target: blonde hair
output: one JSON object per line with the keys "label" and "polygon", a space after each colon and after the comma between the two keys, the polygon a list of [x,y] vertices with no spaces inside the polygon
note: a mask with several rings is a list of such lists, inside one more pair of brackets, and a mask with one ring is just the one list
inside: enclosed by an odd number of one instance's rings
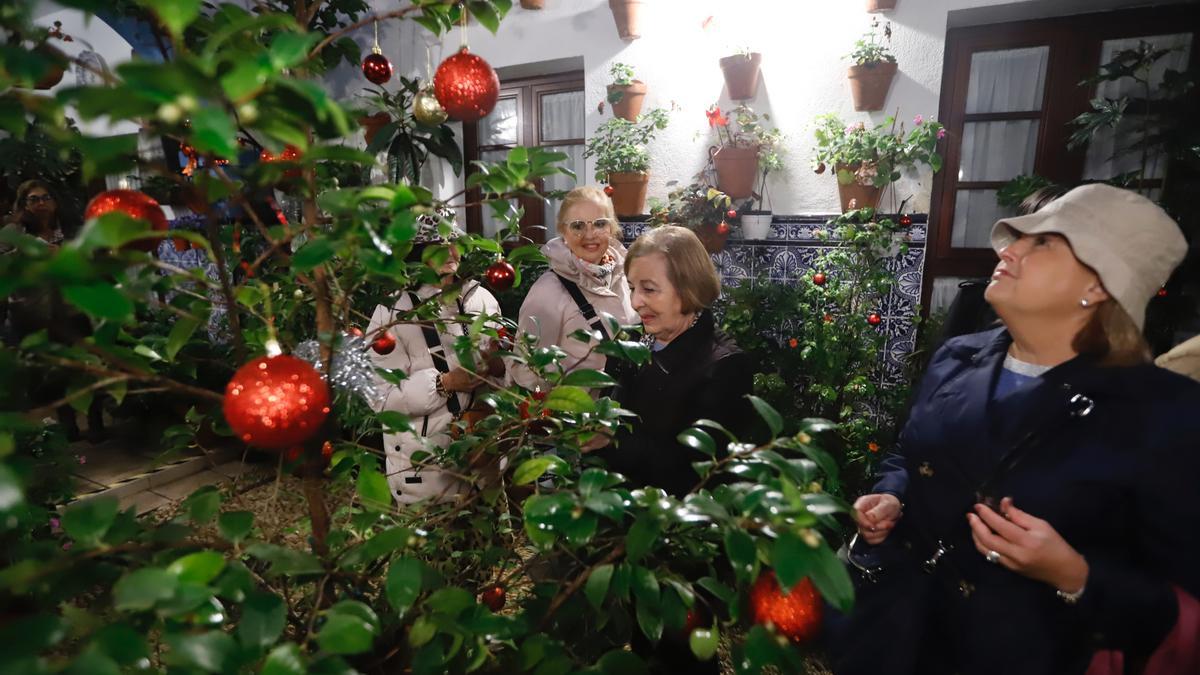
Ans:
{"label": "blonde hair", "polygon": [[610,198],[601,188],[593,186],[580,186],[569,191],[563,199],[558,211],[556,227],[560,236],[567,224],[566,215],[573,206],[582,202],[591,202],[601,207],[604,212],[604,216],[612,221],[611,233],[613,237],[620,238],[621,228],[616,216],[614,207]]}
{"label": "blonde hair", "polygon": [[689,314],[708,308],[720,295],[720,280],[710,256],[695,233],[686,228],[673,225],[664,225],[646,231],[629,247],[624,263],[624,271],[628,277],[631,264],[637,258],[657,253],[662,254],[667,263],[667,276],[682,300],[682,313]]}
{"label": "blonde hair", "polygon": [[1150,363],[1152,356],[1151,350],[1141,331],[1126,311],[1114,300],[1110,299],[1098,305],[1085,325],[1076,335],[1072,342],[1072,347],[1077,353],[1091,355],[1099,358],[1102,366],[1126,366]]}

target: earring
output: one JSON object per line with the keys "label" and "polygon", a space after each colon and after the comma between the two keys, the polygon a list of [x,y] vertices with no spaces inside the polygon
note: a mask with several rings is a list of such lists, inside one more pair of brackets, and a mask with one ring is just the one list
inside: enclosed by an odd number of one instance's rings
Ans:
{"label": "earring", "polygon": [[1085,298],[1080,300],[1080,306],[1085,308],[1090,306],[1090,301]]}

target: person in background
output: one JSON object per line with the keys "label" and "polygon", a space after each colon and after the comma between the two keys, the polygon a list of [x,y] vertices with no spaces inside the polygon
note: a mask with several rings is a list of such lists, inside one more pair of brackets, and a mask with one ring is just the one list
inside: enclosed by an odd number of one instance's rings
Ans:
{"label": "person in background", "polygon": [[[560,207],[557,219],[558,236],[545,244],[541,250],[549,260],[550,268],[533,284],[519,311],[519,331],[536,337],[536,347],[559,346],[568,356],[559,366],[565,371],[584,369],[604,370],[607,357],[592,351],[596,341],[582,342],[568,337],[577,330],[598,331],[610,339],[609,329],[600,319],[600,312],[611,314],[622,325],[635,323],[637,315],[631,306],[624,271],[625,249],[619,240],[620,228],[610,199],[601,189],[591,186],[576,188],[567,193]],[[511,382],[532,390],[546,385],[538,376],[522,364],[512,363],[508,370]]]}
{"label": "person in background", "polygon": [[[438,218],[423,218],[409,261],[419,262],[428,246],[445,247],[449,255],[436,269],[438,281],[420,286],[417,290],[398,294],[393,304],[376,306],[365,334],[368,344],[384,333],[395,340],[394,348],[382,354],[376,348],[370,353],[377,368],[401,370],[407,377],[395,385],[381,380],[377,383],[382,394],[377,411],[396,411],[409,416],[411,431],[384,434],[387,478],[395,499],[402,505],[426,499],[443,500],[455,498],[465,488],[460,480],[435,466],[413,462],[412,454],[421,449],[433,455],[450,444],[453,423],[473,407],[477,393],[485,382],[460,364],[454,345],[474,317],[480,315],[499,316],[499,304],[492,294],[475,281],[467,281],[457,290],[453,288],[461,254],[453,243],[463,232],[452,227],[446,236]],[[434,296],[439,296],[439,317],[445,324],[445,331],[416,322],[396,323],[397,318]],[[481,369],[489,354],[484,353],[477,361]]]}
{"label": "person in background", "polygon": [[[25,337],[40,330],[46,330],[53,341],[69,345],[91,334],[91,325],[85,316],[67,305],[56,290],[43,288],[26,288],[16,292],[0,303],[0,322],[5,324],[5,331],[12,342],[18,343]],[[31,178],[18,186],[14,205],[4,229],[37,237],[56,250],[64,240],[64,227],[56,199],[47,182]],[[43,404],[61,399],[66,393],[66,374],[50,375],[35,384],[31,393],[34,401]],[[93,397],[87,413],[87,439],[93,443],[104,439],[103,395]],[[67,404],[59,407],[57,413],[58,421],[69,440],[77,440],[81,437],[74,408]],[[15,248],[0,242],[0,254],[15,254]]]}
{"label": "person in background", "polygon": [[[828,626],[834,673],[1020,673],[1032,675],[1084,673],[1097,650],[1120,649],[1131,662],[1142,662],[1162,641],[1180,613],[1173,585],[1194,596],[1200,591],[1200,541],[1187,524],[1200,518],[1194,483],[1200,464],[1195,440],[1200,434],[1200,384],[1153,366],[1141,331],[1148,302],[1182,258],[1186,245],[1177,224],[1151,201],[1130,191],[1096,183],[1076,188],[1036,213],[998,221],[991,238],[1000,259],[985,296],[1003,321],[1002,328],[949,340],[932,359],[897,447],[881,464],[878,484],[853,504],[860,545],[850,550],[858,591],[853,614]],[[865,547],[877,563],[869,570],[856,563]]]}

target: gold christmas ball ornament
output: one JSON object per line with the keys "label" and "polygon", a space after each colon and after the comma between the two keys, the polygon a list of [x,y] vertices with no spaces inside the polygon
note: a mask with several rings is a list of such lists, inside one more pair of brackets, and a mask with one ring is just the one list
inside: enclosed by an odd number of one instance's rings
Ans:
{"label": "gold christmas ball ornament", "polygon": [[415,95],[413,105],[415,119],[420,123],[427,126],[437,126],[447,121],[448,115],[430,87],[421,90]]}

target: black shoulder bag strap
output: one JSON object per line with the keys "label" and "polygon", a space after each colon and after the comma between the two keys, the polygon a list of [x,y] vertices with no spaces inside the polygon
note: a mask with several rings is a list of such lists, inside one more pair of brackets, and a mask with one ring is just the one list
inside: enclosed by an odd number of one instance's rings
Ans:
{"label": "black shoulder bag strap", "polygon": [[[423,325],[421,329],[433,362],[434,366],[441,374],[449,373],[449,365],[437,330],[434,326]],[[446,401],[447,408],[455,417],[461,413],[461,406],[456,392],[449,392],[449,396]],[[421,302],[415,293],[408,293],[414,308]]]}
{"label": "black shoulder bag strap", "polygon": [[578,307],[585,320],[593,330],[598,331],[606,340],[611,338],[597,314],[594,308],[586,299],[581,290],[576,283],[556,273],[556,274],[564,288],[572,298]]}

